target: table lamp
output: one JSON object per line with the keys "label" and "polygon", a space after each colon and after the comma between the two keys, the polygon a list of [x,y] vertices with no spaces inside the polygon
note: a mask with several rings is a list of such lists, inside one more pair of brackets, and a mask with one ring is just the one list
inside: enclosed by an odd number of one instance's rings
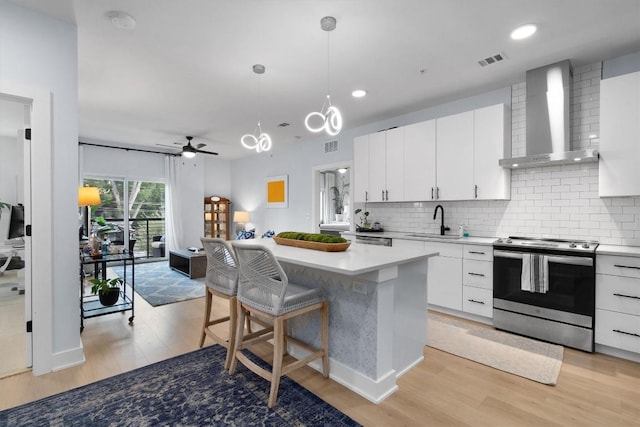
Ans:
{"label": "table lamp", "polygon": [[[96,187],[84,186],[86,187],[78,187],[78,206],[84,207],[83,215],[84,215],[82,228],[85,228],[86,234],[88,236],[90,229],[90,206],[96,206],[101,204],[99,189]],[[80,237],[82,239],[83,231],[81,228],[80,233]]]}
{"label": "table lamp", "polygon": [[244,225],[250,221],[250,216],[249,212],[245,211],[236,211],[234,212],[233,221],[235,223],[242,224],[242,228],[240,228],[236,227],[236,235],[240,230],[244,230]]}

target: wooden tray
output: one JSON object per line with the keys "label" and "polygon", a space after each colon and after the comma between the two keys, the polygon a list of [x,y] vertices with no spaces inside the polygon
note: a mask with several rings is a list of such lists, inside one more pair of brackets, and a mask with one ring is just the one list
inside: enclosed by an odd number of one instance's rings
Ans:
{"label": "wooden tray", "polygon": [[277,244],[291,246],[301,248],[323,251],[331,252],[335,252],[346,251],[349,246],[350,246],[351,242],[337,243],[330,243],[316,242],[301,240],[283,238],[274,236],[273,239]]}

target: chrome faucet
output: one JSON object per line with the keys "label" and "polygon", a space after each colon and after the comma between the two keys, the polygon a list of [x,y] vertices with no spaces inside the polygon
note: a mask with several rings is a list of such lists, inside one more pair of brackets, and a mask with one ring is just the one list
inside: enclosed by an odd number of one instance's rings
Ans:
{"label": "chrome faucet", "polygon": [[440,235],[445,235],[445,231],[449,231],[450,229],[449,227],[445,227],[444,222],[444,210],[442,206],[443,205],[437,205],[434,211],[433,219],[435,220],[437,215],[438,208],[440,208],[441,212],[441,218]]}

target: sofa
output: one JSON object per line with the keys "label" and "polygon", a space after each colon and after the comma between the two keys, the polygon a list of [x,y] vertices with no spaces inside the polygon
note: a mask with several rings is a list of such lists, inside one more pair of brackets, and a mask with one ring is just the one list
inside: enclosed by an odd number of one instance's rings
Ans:
{"label": "sofa", "polygon": [[152,239],[152,243],[153,257],[165,257],[165,236],[153,236]]}

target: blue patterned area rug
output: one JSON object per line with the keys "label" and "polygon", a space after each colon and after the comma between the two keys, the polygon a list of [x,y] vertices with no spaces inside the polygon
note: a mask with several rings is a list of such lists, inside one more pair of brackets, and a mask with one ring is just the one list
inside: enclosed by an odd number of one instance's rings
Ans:
{"label": "blue patterned area rug", "polygon": [[355,421],[288,378],[282,377],[276,408],[268,409],[267,403],[270,386],[268,382],[239,364],[235,374],[231,376],[222,368],[226,352],[223,346],[215,345],[160,362],[30,403],[0,412],[0,426],[7,426],[244,426],[360,426]]}
{"label": "blue patterned area rug", "polygon": [[[141,263],[135,265],[135,291],[152,306],[158,306],[191,299],[204,296],[204,278],[191,280],[186,276],[173,270],[169,266],[168,261],[157,262]],[[123,277],[123,266],[117,266],[112,268],[118,276]],[[128,282],[129,284],[131,271],[130,266],[127,267]]]}

